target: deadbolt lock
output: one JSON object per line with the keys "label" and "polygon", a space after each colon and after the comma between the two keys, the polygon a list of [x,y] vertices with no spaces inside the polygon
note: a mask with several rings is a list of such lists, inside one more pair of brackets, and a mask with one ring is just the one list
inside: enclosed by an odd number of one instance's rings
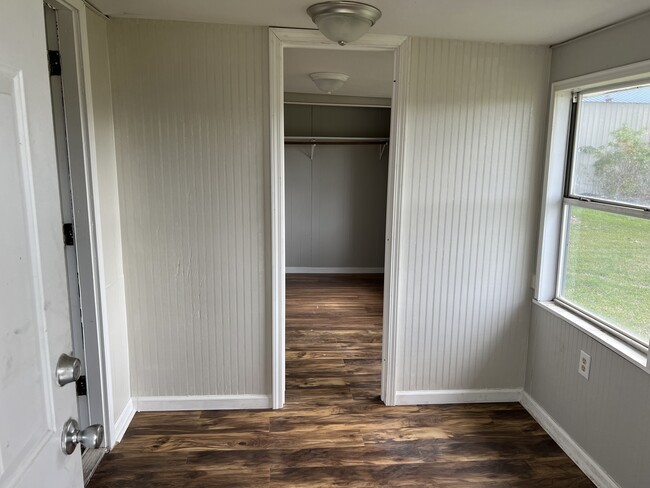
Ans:
{"label": "deadbolt lock", "polygon": [[57,381],[60,386],[63,386],[69,383],[76,382],[79,378],[81,374],[81,361],[77,358],[70,356],[66,354],[62,354],[57,361],[56,372]]}

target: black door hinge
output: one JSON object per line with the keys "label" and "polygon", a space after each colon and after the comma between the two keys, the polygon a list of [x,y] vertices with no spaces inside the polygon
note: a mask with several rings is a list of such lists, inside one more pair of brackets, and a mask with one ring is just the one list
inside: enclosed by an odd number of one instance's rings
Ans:
{"label": "black door hinge", "polygon": [[76,392],[77,396],[86,396],[87,394],[87,389],[86,376],[82,374],[76,382]]}
{"label": "black door hinge", "polygon": [[61,76],[61,70],[60,55],[59,51],[53,50],[48,50],[48,60],[49,72],[50,76]]}
{"label": "black door hinge", "polygon": [[74,245],[74,227],[72,223],[64,223],[63,226],[63,232],[64,244],[70,246]]}

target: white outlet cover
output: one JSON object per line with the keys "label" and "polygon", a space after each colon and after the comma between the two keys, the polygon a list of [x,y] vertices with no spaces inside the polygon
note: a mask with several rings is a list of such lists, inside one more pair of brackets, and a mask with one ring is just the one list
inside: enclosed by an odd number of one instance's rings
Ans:
{"label": "white outlet cover", "polygon": [[580,375],[582,375],[585,379],[589,379],[590,370],[591,356],[584,351],[581,350],[580,354],[580,358],[578,371]]}

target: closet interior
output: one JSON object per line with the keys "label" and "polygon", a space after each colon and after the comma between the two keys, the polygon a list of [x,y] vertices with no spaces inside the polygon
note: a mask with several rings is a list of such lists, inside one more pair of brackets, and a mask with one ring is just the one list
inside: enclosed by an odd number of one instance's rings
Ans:
{"label": "closet interior", "polygon": [[343,103],[323,105],[289,101],[285,103],[285,155],[286,259],[287,273],[383,273],[390,122],[390,106],[352,106],[347,97],[338,97]]}

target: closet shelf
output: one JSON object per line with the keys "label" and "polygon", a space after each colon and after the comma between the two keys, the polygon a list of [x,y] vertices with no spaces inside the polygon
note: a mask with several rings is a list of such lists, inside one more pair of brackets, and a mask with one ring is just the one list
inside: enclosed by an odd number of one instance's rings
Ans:
{"label": "closet shelf", "polygon": [[385,137],[322,137],[300,136],[287,136],[284,140],[285,144],[309,145],[314,144],[386,144],[389,142],[389,138]]}

